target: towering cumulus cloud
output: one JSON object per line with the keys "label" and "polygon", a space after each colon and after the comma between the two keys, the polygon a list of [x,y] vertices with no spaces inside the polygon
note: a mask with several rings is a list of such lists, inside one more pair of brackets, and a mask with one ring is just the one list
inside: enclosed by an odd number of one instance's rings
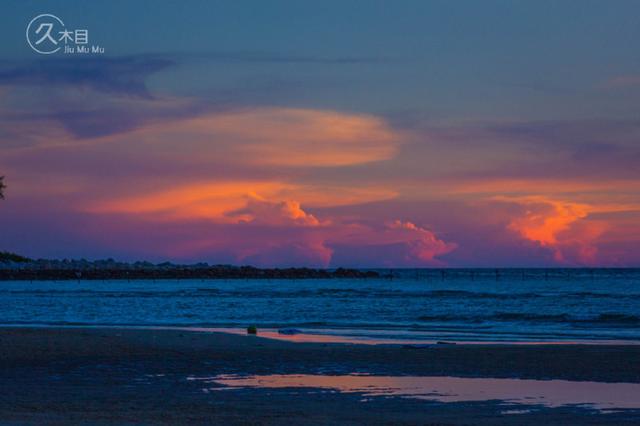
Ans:
{"label": "towering cumulus cloud", "polygon": [[514,203],[521,207],[520,211],[508,224],[509,229],[519,234],[524,238],[552,250],[556,261],[562,263],[577,264],[593,264],[596,258],[597,250],[597,240],[606,229],[606,224],[600,221],[593,221],[587,220],[589,213],[594,210],[592,206],[584,204],[555,200],[539,196],[528,196],[524,197],[495,197],[496,200],[508,203]]}
{"label": "towering cumulus cloud", "polygon": [[290,200],[278,202],[273,202],[263,199],[256,195],[251,195],[246,206],[240,209],[229,212],[225,215],[241,222],[268,225],[285,226],[289,225],[300,226],[319,226],[320,222],[311,214],[306,213],[301,207],[299,202]]}
{"label": "towering cumulus cloud", "polygon": [[392,267],[409,267],[440,266],[444,264],[438,257],[449,253],[456,249],[456,244],[443,241],[428,229],[419,227],[412,223],[396,220],[380,226],[350,226],[343,229],[333,240],[335,255],[334,261],[339,264],[346,264],[358,266],[363,266],[370,262],[381,266]]}

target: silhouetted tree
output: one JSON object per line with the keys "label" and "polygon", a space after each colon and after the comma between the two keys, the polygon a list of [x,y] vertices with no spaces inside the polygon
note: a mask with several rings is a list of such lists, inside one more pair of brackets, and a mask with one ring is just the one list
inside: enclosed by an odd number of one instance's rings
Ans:
{"label": "silhouetted tree", "polygon": [[4,190],[6,187],[6,185],[4,183],[4,176],[0,176],[0,199],[4,199]]}

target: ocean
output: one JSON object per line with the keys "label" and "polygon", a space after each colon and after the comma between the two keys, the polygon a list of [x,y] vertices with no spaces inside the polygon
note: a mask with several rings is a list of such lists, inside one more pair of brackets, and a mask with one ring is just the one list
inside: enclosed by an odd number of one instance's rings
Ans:
{"label": "ocean", "polygon": [[500,270],[406,270],[380,271],[389,277],[377,279],[283,280],[212,280],[12,281],[0,282],[0,323],[6,325],[182,327],[201,329],[222,329],[239,332],[251,324],[273,336],[315,336],[321,341],[351,341],[368,343],[473,342],[582,342],[601,343],[615,341],[640,343],[640,269],[506,269]]}

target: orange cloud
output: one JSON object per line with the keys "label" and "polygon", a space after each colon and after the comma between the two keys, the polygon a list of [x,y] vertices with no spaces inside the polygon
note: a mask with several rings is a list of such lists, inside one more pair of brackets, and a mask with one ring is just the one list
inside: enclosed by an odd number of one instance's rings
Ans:
{"label": "orange cloud", "polygon": [[511,218],[507,228],[519,234],[525,239],[549,248],[553,251],[555,260],[559,262],[572,263],[573,259],[581,263],[590,264],[596,261],[597,248],[595,243],[607,228],[607,224],[602,221],[585,220],[589,214],[595,210],[591,205],[555,200],[540,196],[506,197],[502,196],[492,198],[498,201],[517,204],[523,208],[523,212],[516,217]]}
{"label": "orange cloud", "polygon": [[297,167],[313,167],[344,166],[385,160],[393,157],[401,136],[381,119],[371,115],[343,113],[334,111],[296,108],[269,108],[265,107],[211,114],[194,118],[154,124],[125,134],[102,138],[104,142],[116,142],[124,139],[162,156],[191,159],[198,161],[223,158],[232,163],[255,165]]}
{"label": "orange cloud", "polygon": [[234,219],[240,222],[264,225],[287,226],[285,225],[302,226],[320,226],[319,220],[311,214],[305,212],[297,201],[291,201],[271,202],[257,196],[252,196],[243,208],[226,213],[226,216]]}
{"label": "orange cloud", "polygon": [[[294,200],[305,205],[315,207],[330,207],[359,204],[393,198],[395,193],[385,188],[369,187],[338,187],[301,184],[297,185],[279,181],[261,181],[240,180],[229,182],[216,182],[187,184],[154,193],[120,197],[105,200],[89,202],[89,206],[82,209],[94,213],[115,213],[137,215],[143,215],[150,219],[164,220],[187,219],[207,219],[220,222],[233,222],[239,220],[250,220],[242,215],[229,215],[230,212],[236,212],[247,207],[248,199],[252,208],[258,208],[260,200]],[[288,210],[295,210],[294,205],[287,205]],[[283,201],[288,204],[293,201]]]}
{"label": "orange cloud", "polygon": [[224,182],[188,185],[151,194],[128,197],[93,203],[88,210],[95,213],[120,213],[146,216],[146,217],[164,220],[187,219],[207,219],[228,222],[227,213],[242,208],[246,203],[247,197],[258,193],[271,198],[290,186],[280,182],[240,181],[233,182]]}
{"label": "orange cloud", "polygon": [[[117,213],[144,216],[152,220],[206,219],[220,223],[230,223],[242,220],[260,221],[279,208],[308,225],[312,219],[294,215],[301,211],[300,207],[283,200],[295,200],[305,206],[328,207],[357,204],[394,198],[398,193],[377,184],[352,186],[339,183],[326,183],[303,179],[298,175],[295,183],[291,183],[291,173],[279,169],[298,167],[307,172],[309,167],[340,167],[390,159],[395,153],[400,137],[384,120],[371,115],[342,113],[334,111],[294,108],[269,108],[265,107],[215,113],[197,117],[152,124],[124,133],[97,138],[87,143],[95,143],[103,147],[113,147],[126,156],[155,164],[179,164],[181,168],[215,169],[216,165],[246,173],[246,178],[214,178],[210,180],[173,183],[175,187],[145,194],[143,187],[157,186],[158,178],[150,175],[146,181],[137,180],[134,186],[123,188],[124,193],[114,197],[110,194],[99,200],[92,199],[84,202],[81,209],[95,213]],[[266,202],[286,203],[282,205],[261,204],[260,199]],[[95,190],[91,197],[95,197],[101,190]],[[251,174],[264,177],[255,178]]]}
{"label": "orange cloud", "polygon": [[513,202],[525,207],[525,211],[523,216],[515,218],[509,223],[509,229],[513,230],[521,234],[526,239],[537,242],[543,245],[552,245],[557,244],[557,235],[562,231],[567,230],[572,223],[587,216],[589,206],[581,204],[557,201],[538,196],[526,196],[522,197],[495,197],[495,200]]}

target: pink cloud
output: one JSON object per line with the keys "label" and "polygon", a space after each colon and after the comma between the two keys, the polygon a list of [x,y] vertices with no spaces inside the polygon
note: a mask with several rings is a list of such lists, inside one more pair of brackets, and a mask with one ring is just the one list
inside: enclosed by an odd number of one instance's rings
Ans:
{"label": "pink cloud", "polygon": [[387,223],[380,227],[368,225],[346,225],[334,235],[330,237],[328,245],[335,249],[335,253],[332,259],[332,263],[349,265],[366,266],[367,262],[387,267],[413,267],[440,266],[446,264],[438,257],[448,254],[457,248],[457,244],[444,241],[436,236],[431,230],[417,226],[410,222],[396,220]]}
{"label": "pink cloud", "polygon": [[251,236],[229,242],[224,248],[234,254],[238,262],[270,266],[290,263],[308,266],[348,266],[354,260],[344,256],[345,248],[352,254],[357,253],[366,254],[366,258],[361,259],[360,266],[384,265],[389,267],[445,265],[438,257],[452,252],[458,245],[440,239],[431,231],[411,223],[397,220],[378,226],[346,222],[339,217],[332,217],[319,219],[302,209],[297,201],[279,201],[275,202],[257,199],[249,199],[245,208],[230,212],[229,217],[245,219],[225,226],[224,232],[241,233],[250,232]]}
{"label": "pink cloud", "polygon": [[320,226],[319,220],[311,214],[305,212],[301,207],[299,202],[290,200],[277,202],[271,202],[253,194],[249,199],[245,207],[226,213],[226,216],[239,221],[240,222],[264,225],[287,226],[287,225],[298,226]]}
{"label": "pink cloud", "polygon": [[[213,216],[213,220],[197,217],[158,217],[154,213],[143,210],[118,213],[119,223],[127,223],[136,228],[141,223],[143,228],[153,227],[155,233],[164,223],[163,232],[170,244],[159,246],[165,248],[165,256],[178,259],[210,259],[223,258],[232,263],[266,266],[288,265],[321,267],[358,265],[371,267],[383,265],[391,267],[444,265],[438,257],[452,252],[457,246],[453,243],[446,242],[436,236],[434,232],[411,222],[396,220],[381,224],[354,223],[338,215],[319,217],[309,212],[296,200],[271,200],[255,194],[246,198],[244,207],[231,209],[222,214],[227,219],[222,221]],[[117,237],[112,243],[118,246],[136,241],[147,241],[149,237],[129,238],[133,234],[150,232],[137,229],[133,232],[122,230],[114,231],[114,235],[128,235],[126,242]],[[115,213],[92,213],[107,220]],[[366,255],[360,259],[353,255],[358,253]]]}

